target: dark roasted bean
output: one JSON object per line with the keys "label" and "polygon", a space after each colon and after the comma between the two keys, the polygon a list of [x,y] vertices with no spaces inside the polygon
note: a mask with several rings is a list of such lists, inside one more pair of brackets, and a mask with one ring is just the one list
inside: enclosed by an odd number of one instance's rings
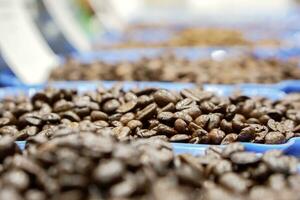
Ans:
{"label": "dark roasted bean", "polygon": [[266,134],[265,139],[265,143],[268,144],[279,144],[284,143],[286,139],[284,135],[282,133],[278,132],[270,132]]}
{"label": "dark roasted bean", "polygon": [[145,120],[150,118],[155,114],[156,114],[157,105],[154,103],[153,103],[149,105],[142,110],[138,111],[137,114],[137,119],[140,120]]}
{"label": "dark roasted bean", "polygon": [[225,134],[222,130],[218,129],[213,129],[207,134],[209,135],[207,135],[209,139],[212,144],[220,144],[221,142],[225,136]]}
{"label": "dark roasted bean", "polygon": [[162,112],[157,115],[157,119],[163,122],[169,122],[173,120],[174,118],[174,114],[170,112]]}
{"label": "dark roasted bean", "polygon": [[176,96],[173,95],[170,91],[164,90],[159,90],[157,91],[153,94],[154,100],[159,106],[164,106],[170,103],[176,103],[177,99]]}
{"label": "dark roasted bean", "polygon": [[187,131],[187,124],[184,120],[180,119],[176,119],[176,121],[174,123],[174,129],[179,133],[183,133]]}
{"label": "dark roasted bean", "polygon": [[108,115],[106,113],[99,111],[92,111],[91,114],[91,120],[94,121],[102,120],[106,120],[108,119]]}
{"label": "dark roasted bean", "polygon": [[112,99],[107,101],[103,104],[103,108],[102,106],[104,112],[106,113],[110,113],[115,111],[119,108],[120,104],[116,99]]}
{"label": "dark roasted bean", "polygon": [[247,152],[235,152],[237,153],[233,153],[230,157],[231,161],[236,164],[241,165],[247,165],[256,163],[260,160],[259,155],[258,157],[255,153]]}
{"label": "dark roasted bean", "polygon": [[130,113],[127,113],[121,116],[123,117],[120,118],[120,122],[124,124],[126,124],[130,121],[134,119],[135,117],[134,113],[128,112]]}
{"label": "dark roasted bean", "polygon": [[172,128],[168,126],[163,124],[159,124],[156,129],[156,131],[160,134],[165,134],[169,136],[176,135],[177,133],[177,131]]}
{"label": "dark roasted bean", "polygon": [[177,134],[171,137],[170,138],[170,142],[181,142],[188,141],[190,138],[191,137],[185,134]]}
{"label": "dark roasted bean", "polygon": [[135,108],[137,104],[137,101],[131,100],[133,101],[130,101],[126,103],[121,105],[117,110],[117,112],[124,113],[129,112]]}
{"label": "dark roasted bean", "polygon": [[227,134],[223,139],[221,143],[221,144],[225,145],[226,144],[230,144],[236,142],[238,139],[238,135],[234,133],[229,133],[231,134]]}

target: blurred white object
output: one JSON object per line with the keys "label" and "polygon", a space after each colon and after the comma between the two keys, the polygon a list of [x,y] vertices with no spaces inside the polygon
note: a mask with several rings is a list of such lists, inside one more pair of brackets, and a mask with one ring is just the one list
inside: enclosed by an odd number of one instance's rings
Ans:
{"label": "blurred white object", "polygon": [[216,61],[222,61],[226,58],[227,54],[228,53],[224,50],[216,50],[211,53],[211,58]]}
{"label": "blurred white object", "polygon": [[0,45],[1,53],[5,61],[20,80],[27,84],[38,84],[46,81],[50,70],[58,64],[58,59],[51,50],[35,25],[26,7],[26,0],[0,0]]}
{"label": "blurred white object", "polygon": [[87,36],[82,28],[79,23],[73,15],[71,7],[68,0],[43,0],[46,7],[48,11],[51,15],[61,30],[64,35],[73,46],[79,51],[88,51],[92,49],[90,38]]}
{"label": "blurred white object", "polygon": [[268,22],[272,20],[279,20],[283,18],[290,12],[294,5],[292,0],[211,0],[207,1],[201,0],[188,0],[189,8],[193,14],[201,19],[209,19],[210,22],[229,23],[249,23],[253,22],[262,23]]}
{"label": "blurred white object", "polygon": [[90,0],[94,5],[98,4],[100,8],[106,8],[105,4],[110,4],[113,8],[110,14],[108,9],[105,15],[112,15],[108,18],[114,18],[114,20],[118,19],[124,24],[125,24],[131,21],[157,23],[195,23],[204,22],[204,24],[220,24],[227,23],[231,24],[240,23],[265,23],[271,20],[276,20],[285,19],[286,15],[290,13],[291,9],[294,9],[294,0],[128,0],[124,1],[116,0]]}
{"label": "blurred white object", "polygon": [[95,11],[98,18],[98,19],[105,30],[110,30],[119,31],[123,29],[125,22],[120,16],[120,13],[116,12],[115,8],[114,7],[111,3],[111,1],[108,1],[106,2],[102,0],[90,0],[91,5]]}

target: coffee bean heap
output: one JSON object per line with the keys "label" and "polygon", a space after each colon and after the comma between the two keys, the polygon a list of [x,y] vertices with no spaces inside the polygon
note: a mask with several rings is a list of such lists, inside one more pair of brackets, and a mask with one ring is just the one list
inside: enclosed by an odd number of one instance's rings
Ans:
{"label": "coffee bean heap", "polygon": [[130,140],[138,138],[147,138],[151,137],[160,138],[173,142],[216,144],[226,144],[238,141],[243,142],[274,144],[284,143],[290,138],[299,136],[300,130],[300,94],[289,95],[279,101],[273,101],[263,98],[252,98],[240,95],[229,97],[219,97],[210,92],[204,91],[198,88],[192,89],[185,89],[177,92],[156,88],[132,89],[126,92],[122,88],[121,84],[109,89],[99,88],[95,91],[91,91],[84,94],[77,94],[76,90],[57,89],[49,88],[44,91],[37,93],[30,98],[20,96],[15,98],[8,98],[0,102],[0,136],[10,135],[19,140],[28,140],[36,137],[41,140],[68,135],[70,131],[96,131],[105,128],[113,130],[114,136],[121,140]]}
{"label": "coffee bean heap", "polygon": [[82,64],[78,61],[70,59],[62,66],[53,70],[50,76],[49,80],[122,80],[151,81],[161,81],[192,82],[200,84],[207,83],[227,84],[246,83],[275,83],[283,80],[292,79],[300,79],[300,69],[296,63],[289,61],[281,61],[277,59],[264,59],[256,58],[251,55],[233,58],[227,58],[222,61],[218,61],[209,59],[191,60],[180,58],[174,55],[166,54],[160,57],[152,58],[145,58],[132,62],[128,62],[124,61],[113,64],[106,63],[101,61],[88,64]]}
{"label": "coffee bean heap", "polygon": [[268,152],[261,157],[253,153],[245,152],[242,145],[236,143],[228,146],[223,150],[216,147],[209,148],[204,156],[196,157],[187,154],[179,155],[173,155],[169,143],[156,139],[142,139],[129,142],[118,142],[108,134],[102,132],[98,134],[87,132],[59,137],[45,143],[28,147],[24,154],[11,156],[5,159],[0,172],[0,199],[29,200],[61,200],[66,199],[83,200],[106,199],[110,200],[121,199],[135,200],[139,199],[152,200],[199,200],[204,199],[208,200],[231,199],[244,199],[255,200],[259,198],[279,200],[283,199],[290,200],[299,199],[299,193],[300,177],[297,173],[298,159],[283,155],[278,151]]}
{"label": "coffee bean heap", "polygon": [[[173,27],[147,27],[143,27],[133,28],[125,32],[120,42],[114,43],[110,43],[97,45],[102,49],[123,48],[128,48],[167,47],[206,46],[270,46],[272,47],[281,45],[282,41],[275,37],[262,38],[258,38],[254,41],[247,38],[243,32],[238,30],[227,28],[190,27],[180,28],[180,29]],[[154,29],[158,31],[153,34],[157,33],[164,32],[170,33],[170,37],[166,39],[162,40],[158,40],[154,37],[150,38],[150,40],[136,39],[142,36],[151,36],[151,32],[152,34]],[[271,35],[269,32],[269,36]]]}
{"label": "coffee bean heap", "polygon": [[298,161],[296,158],[283,155],[281,151],[274,150],[267,152],[261,156],[251,152],[245,152],[243,146],[237,143],[235,143],[228,146],[224,149],[217,147],[213,147],[209,149],[205,156],[201,156],[197,158],[198,165],[200,162],[204,175],[205,173],[206,180],[203,184],[204,199],[215,200],[223,199],[226,200],[238,200],[247,199],[251,200],[260,199],[300,199],[300,195],[293,192],[300,190],[299,189],[300,177],[297,173],[297,165]]}

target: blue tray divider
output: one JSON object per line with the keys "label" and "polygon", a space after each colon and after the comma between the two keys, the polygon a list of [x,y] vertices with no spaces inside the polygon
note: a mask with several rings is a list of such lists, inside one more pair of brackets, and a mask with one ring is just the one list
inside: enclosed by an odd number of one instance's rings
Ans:
{"label": "blue tray divider", "polygon": [[[290,155],[298,157],[300,157],[300,138],[291,138],[287,143],[283,144],[279,144],[275,145],[267,144],[242,143],[244,146],[246,151],[249,151],[259,153],[263,153],[270,150],[274,150],[274,149],[283,151],[286,155]],[[175,154],[191,154],[196,156],[197,155],[202,155],[204,154],[206,149],[214,145],[202,144],[192,144],[176,143],[172,143],[172,147]],[[23,150],[24,150],[26,145],[26,141],[16,141],[16,143],[22,151]],[[225,147],[225,145],[219,145],[217,146],[224,147]]]}

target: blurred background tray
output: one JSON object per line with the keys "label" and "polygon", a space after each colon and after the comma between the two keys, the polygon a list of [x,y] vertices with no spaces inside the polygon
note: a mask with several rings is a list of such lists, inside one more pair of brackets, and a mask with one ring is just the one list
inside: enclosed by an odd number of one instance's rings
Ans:
{"label": "blurred background tray", "polygon": [[[156,57],[166,52],[172,53],[181,58],[186,58],[191,60],[196,59],[224,59],[232,57],[236,57],[244,55],[250,54],[260,59],[275,58],[281,60],[297,59],[297,62],[300,58],[300,48],[284,49],[286,48],[256,48],[252,50],[245,48],[220,48],[160,48],[138,49],[106,50],[94,52],[78,53],[74,53],[70,55],[70,57],[80,62],[85,64],[94,62],[101,61],[112,63],[123,61],[135,61],[144,57],[151,58]],[[281,90],[285,92],[291,92],[300,91],[300,80],[286,80],[278,83],[270,84],[263,84],[263,86],[267,86],[272,88]],[[0,86],[25,86],[8,68],[3,68],[5,69],[1,69],[0,76]],[[250,85],[253,87],[261,87],[262,84],[246,84],[237,85],[238,87]],[[61,65],[63,65],[66,59],[61,58]],[[228,88],[234,85],[225,85],[225,87]],[[210,84],[206,84],[207,86],[212,85]],[[217,85],[221,87],[224,85]]]}

